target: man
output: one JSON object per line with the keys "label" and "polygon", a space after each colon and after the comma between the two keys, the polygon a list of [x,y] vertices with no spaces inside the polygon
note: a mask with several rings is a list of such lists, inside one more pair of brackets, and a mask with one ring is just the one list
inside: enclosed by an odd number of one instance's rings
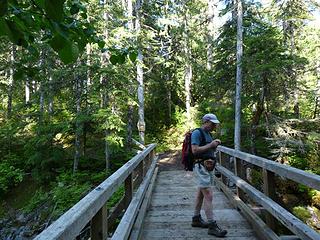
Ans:
{"label": "man", "polygon": [[[219,237],[223,237],[227,234],[227,230],[222,230],[217,224],[213,217],[213,208],[212,204],[213,194],[212,188],[213,182],[213,173],[214,167],[216,162],[214,152],[216,147],[221,144],[221,141],[218,139],[213,140],[210,133],[217,127],[220,122],[214,114],[209,113],[203,116],[201,129],[197,129],[193,131],[191,136],[192,152],[195,157],[195,164],[193,169],[197,182],[198,186],[195,204],[195,208],[194,215],[192,219],[192,226],[197,227],[208,228],[208,234],[213,235]],[[203,203],[204,205],[204,209],[208,222],[206,222],[201,218],[200,211]],[[205,137],[205,139],[201,138]]]}

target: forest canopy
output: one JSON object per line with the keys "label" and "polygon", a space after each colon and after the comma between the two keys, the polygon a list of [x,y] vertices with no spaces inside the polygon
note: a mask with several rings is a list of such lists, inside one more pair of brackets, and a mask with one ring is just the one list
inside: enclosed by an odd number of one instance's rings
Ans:
{"label": "forest canopy", "polygon": [[[237,67],[241,67],[242,80],[241,103],[241,150],[320,175],[320,44],[319,3],[314,0],[275,0],[265,1],[243,0],[242,42],[243,52],[240,61],[237,56],[238,10],[236,0],[183,0],[175,1],[161,0],[153,1],[129,0],[101,1],[85,0],[1,0],[0,5],[0,198],[0,216],[5,217],[7,208],[14,190],[27,183],[35,187],[25,199],[23,211],[33,211],[40,203],[49,202],[48,209],[57,217],[76,202],[95,185],[115,171],[137,152],[136,141],[143,144],[158,143],[158,152],[179,149],[185,132],[199,125],[202,114],[214,112],[222,123],[214,135],[220,138],[225,146],[234,148],[236,83]],[[320,209],[320,192],[284,182],[279,189],[279,195],[284,199],[290,194],[292,205],[287,207],[302,218],[307,213],[307,205]],[[255,180],[258,185],[261,172],[254,172]],[[305,197],[303,201],[295,196],[302,193]],[[9,205],[13,209],[22,209],[22,207]]]}

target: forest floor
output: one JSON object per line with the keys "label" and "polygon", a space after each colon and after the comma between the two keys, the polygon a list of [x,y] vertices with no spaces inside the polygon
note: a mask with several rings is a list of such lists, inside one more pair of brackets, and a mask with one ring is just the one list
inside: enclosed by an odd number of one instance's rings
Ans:
{"label": "forest floor", "polygon": [[175,150],[170,150],[159,154],[159,162],[158,160],[159,171],[167,171],[180,170],[184,170],[183,164],[181,162],[181,151]]}

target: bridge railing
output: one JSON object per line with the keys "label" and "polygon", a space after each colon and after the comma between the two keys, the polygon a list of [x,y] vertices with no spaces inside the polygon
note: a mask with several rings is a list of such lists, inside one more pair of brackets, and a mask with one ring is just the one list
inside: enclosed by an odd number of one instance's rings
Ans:
{"label": "bridge railing", "polygon": [[[320,176],[308,172],[275,162],[271,160],[222,146],[217,147],[220,164],[216,168],[222,173],[222,178],[216,178],[218,187],[220,187],[229,198],[233,204],[243,212],[253,225],[262,239],[307,239],[320,240],[320,234],[300,220],[276,202],[276,177],[288,179],[316,190],[320,190]],[[260,168],[262,170],[263,182],[263,193],[252,186],[246,179],[246,175],[244,165],[248,165],[248,163]],[[277,220],[297,236],[285,237],[280,237],[274,232]],[[246,203],[248,198],[252,201],[261,206],[266,213],[264,222]],[[230,181],[236,185],[236,194],[228,187]]]}
{"label": "bridge railing", "polygon": [[[84,227],[90,226],[90,236],[91,240],[104,239],[108,239],[108,228],[114,224],[119,216],[122,216],[127,223],[121,231],[126,235],[130,234],[131,229],[133,226],[133,221],[136,216],[147,188],[156,166],[155,148],[157,144],[151,144],[145,149],[130,160],[93,190],[70,209],[35,238],[35,240],[50,240],[54,239],[71,240],[77,237]],[[107,202],[118,189],[124,185],[124,196],[110,212],[107,208]],[[125,239],[116,237],[119,236],[119,228],[117,228],[114,239]],[[123,221],[121,220],[120,225],[123,225]],[[133,197],[134,190],[136,192]]]}

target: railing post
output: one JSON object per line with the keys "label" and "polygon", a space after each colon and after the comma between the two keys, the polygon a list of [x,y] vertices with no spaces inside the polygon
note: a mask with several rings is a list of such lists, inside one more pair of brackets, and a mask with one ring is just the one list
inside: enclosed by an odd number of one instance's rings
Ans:
{"label": "railing post", "polygon": [[126,207],[130,204],[133,194],[133,188],[132,173],[126,178],[125,183],[125,207]]}
{"label": "railing post", "polygon": [[94,240],[103,240],[107,238],[107,209],[106,205],[102,207],[92,219],[91,222],[91,239]]}
{"label": "railing post", "polygon": [[143,160],[142,160],[137,167],[137,176],[138,174],[137,179],[137,185],[140,185],[143,180],[144,176],[144,166],[145,164]]}
{"label": "railing post", "polygon": [[[220,150],[219,152],[219,157],[220,165],[224,167],[226,167],[227,163],[226,165],[226,154],[222,154]],[[226,185],[227,185],[227,177],[225,176],[221,173],[222,174],[221,178],[223,183]]]}
{"label": "railing post", "polygon": [[[243,164],[241,159],[234,157],[234,167],[235,175],[239,177],[244,180],[245,180],[243,174],[244,176],[243,171],[244,173],[243,168]],[[239,198],[243,200],[244,194],[242,190],[238,187],[237,188],[237,194]]]}
{"label": "railing post", "polygon": [[[275,184],[274,173],[265,169],[263,169],[263,175],[264,187],[263,185],[264,194],[270,198],[274,200],[275,198]],[[276,221],[274,217],[269,213],[267,212],[265,216],[266,216],[266,222],[269,227],[273,230],[275,230],[276,226]]]}

